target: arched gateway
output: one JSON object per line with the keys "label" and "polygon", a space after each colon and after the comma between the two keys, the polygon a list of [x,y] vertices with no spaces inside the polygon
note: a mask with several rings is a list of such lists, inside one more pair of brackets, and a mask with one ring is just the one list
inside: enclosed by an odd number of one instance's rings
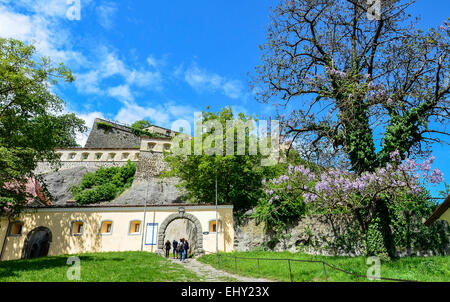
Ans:
{"label": "arched gateway", "polygon": [[166,218],[161,225],[158,234],[158,252],[163,253],[165,233],[167,228],[169,224],[175,220],[180,219],[186,219],[192,222],[195,226],[196,232],[195,246],[194,255],[204,254],[203,245],[203,240],[202,229],[200,221],[193,215],[188,213],[180,212],[179,213],[173,214]]}
{"label": "arched gateway", "polygon": [[23,248],[22,253],[22,259],[29,259],[42,257],[47,256],[50,246],[51,241],[52,243],[52,233],[48,228],[40,226],[30,231],[26,237]]}

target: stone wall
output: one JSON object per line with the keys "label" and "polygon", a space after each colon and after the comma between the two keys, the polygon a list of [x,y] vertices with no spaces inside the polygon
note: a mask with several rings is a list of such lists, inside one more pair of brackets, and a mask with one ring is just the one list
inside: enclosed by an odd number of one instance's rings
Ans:
{"label": "stone wall", "polygon": [[109,162],[120,161],[127,162],[128,160],[135,161],[139,161],[140,150],[137,148],[124,148],[120,149],[114,148],[69,148],[67,149],[56,149],[56,152],[59,157],[61,161],[83,161],[87,162],[92,161],[99,162],[105,161]]}
{"label": "stone wall", "polygon": [[[236,251],[247,251],[260,248],[268,248],[275,251],[288,251],[293,252],[302,251],[310,254],[331,255],[346,255],[351,256],[363,254],[363,250],[359,249],[348,250],[346,251],[332,247],[336,239],[336,235],[343,230],[335,228],[341,228],[346,224],[337,222],[332,226],[325,216],[315,215],[303,217],[297,224],[290,227],[287,238],[283,240],[275,240],[275,234],[265,233],[264,227],[264,223],[256,224],[255,219],[247,218],[242,221],[240,225],[235,225],[235,235],[234,246]],[[335,220],[340,219],[335,216]]]}
{"label": "stone wall", "polygon": [[[290,227],[288,232],[289,236],[284,240],[274,240],[274,234],[265,233],[264,227],[264,223],[256,224],[255,219],[244,219],[240,225],[235,225],[235,234],[234,247],[236,251],[247,251],[257,249],[270,249],[276,251],[286,251],[294,252],[301,251],[309,254],[324,255],[357,256],[364,255],[364,250],[361,238],[355,234],[354,238],[346,237],[345,242],[341,236],[346,231],[345,227],[353,223],[343,216],[339,217],[334,215],[332,220],[323,215],[311,215],[303,218],[297,224]],[[411,250],[407,251],[399,250],[397,256],[402,257],[414,255],[417,256],[432,256],[436,254],[433,250]],[[445,255],[450,255],[450,243],[445,250]],[[338,238],[341,239],[339,247],[335,245]]]}
{"label": "stone wall", "polygon": [[47,162],[39,162],[36,169],[35,168],[34,173],[38,175],[45,174],[62,170],[66,170],[76,168],[86,168],[94,171],[101,167],[106,167],[123,166],[128,163],[125,161],[114,161],[116,162],[110,161],[63,161],[57,166],[53,166]]}
{"label": "stone wall", "polygon": [[170,150],[172,146],[171,139],[169,138],[161,138],[145,137],[141,137],[141,142],[140,149],[144,151],[158,152],[161,153],[165,151],[169,151]]}
{"label": "stone wall", "polygon": [[147,179],[150,177],[156,177],[160,175],[164,171],[168,169],[167,165],[164,161],[164,154],[159,152],[141,151],[137,168],[135,179],[139,181]]}
{"label": "stone wall", "polygon": [[[139,148],[140,144],[140,137],[135,135],[129,127],[124,126],[116,124],[97,118],[95,120],[90,133],[87,141],[84,147],[89,148]],[[108,123],[112,126],[110,130],[105,130],[97,126],[97,122],[101,122]]]}

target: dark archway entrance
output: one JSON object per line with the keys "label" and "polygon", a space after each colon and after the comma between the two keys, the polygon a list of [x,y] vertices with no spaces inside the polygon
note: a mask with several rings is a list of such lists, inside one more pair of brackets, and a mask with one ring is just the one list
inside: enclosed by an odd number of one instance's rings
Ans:
{"label": "dark archway entrance", "polygon": [[158,251],[163,254],[164,241],[166,233],[167,228],[170,223],[178,219],[186,219],[190,221],[194,226],[195,242],[196,243],[192,245],[196,247],[193,251],[195,255],[204,254],[203,247],[203,240],[202,229],[200,221],[193,215],[188,213],[180,212],[182,213],[173,214],[166,218],[161,225],[158,234]]}
{"label": "dark archway entrance", "polygon": [[37,227],[28,233],[27,237],[26,237],[22,253],[22,259],[29,259],[43,257],[48,255],[49,248],[52,241],[52,233],[48,228],[44,227]]}

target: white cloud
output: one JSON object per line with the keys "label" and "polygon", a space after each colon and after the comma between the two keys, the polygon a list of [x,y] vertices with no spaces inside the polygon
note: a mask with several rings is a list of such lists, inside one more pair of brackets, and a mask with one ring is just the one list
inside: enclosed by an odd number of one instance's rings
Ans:
{"label": "white cloud", "polygon": [[0,2],[11,6],[13,5],[17,8],[22,9],[20,10],[25,10],[31,13],[53,17],[64,17],[70,5],[66,4],[66,0],[0,0]]}
{"label": "white cloud", "polygon": [[[100,62],[100,64],[99,68],[102,72],[102,76],[105,78],[116,75],[120,75],[126,78],[129,73],[128,69],[126,68],[124,63],[113,53],[105,53],[104,59]],[[103,50],[102,52],[107,52],[107,50]]]}
{"label": "white cloud", "polygon": [[21,40],[29,40],[32,36],[32,19],[28,16],[14,13],[7,10],[3,7],[0,7],[0,36],[7,38],[9,37]]}
{"label": "white cloud", "polygon": [[[42,1],[38,1],[34,6],[27,7],[31,13],[25,14],[14,10],[15,6],[2,6],[2,3],[11,4],[3,0],[0,4],[0,37],[18,39],[30,44],[34,44],[39,54],[50,57],[54,62],[63,62],[68,65],[81,65],[87,61],[80,52],[72,50],[71,39],[70,33],[61,27],[60,20],[56,17],[47,17],[46,15],[51,15],[57,16],[61,13],[54,1],[50,2],[48,6],[48,11],[45,10],[46,16],[40,13],[39,5],[44,5]],[[27,1],[13,2],[24,5]]]}
{"label": "white cloud", "polygon": [[[106,90],[109,96],[114,97],[120,100],[133,100],[133,92],[138,88],[144,88],[150,90],[161,90],[163,78],[159,71],[151,71],[143,69],[137,70],[126,65],[115,53],[110,51],[103,47],[100,52],[101,59],[93,65],[92,69],[84,73],[77,74],[77,80],[75,84],[80,93],[103,95]],[[112,77],[119,77],[123,81],[120,85],[113,87],[106,87],[105,81]]]}
{"label": "white cloud", "polygon": [[158,125],[166,125],[169,121],[169,115],[163,111],[159,110],[163,108],[144,107],[137,104],[133,102],[126,102],[124,107],[120,109],[115,118],[117,120],[129,124],[131,124],[138,120],[144,119],[148,119]]}
{"label": "white cloud", "polygon": [[134,99],[132,94],[128,85],[120,85],[118,86],[109,88],[108,91],[108,95],[112,97],[116,98],[121,101],[125,102],[126,101],[131,101]]}
{"label": "white cloud", "polygon": [[231,98],[236,99],[242,96],[243,94],[243,86],[241,82],[237,80],[226,81],[222,86],[222,88],[225,95]]}
{"label": "white cloud", "polygon": [[155,56],[150,55],[149,56],[147,59],[147,63],[152,67],[157,67],[159,64],[158,60],[154,57]]}
{"label": "white cloud", "polygon": [[183,74],[184,66],[185,65],[181,64],[177,66],[176,66],[174,70],[173,75],[177,78],[181,78]]}
{"label": "white cloud", "polygon": [[194,112],[199,111],[188,105],[175,105],[171,103],[164,104],[166,109],[171,115],[171,116],[179,118],[186,118],[192,116]]}
{"label": "white cloud", "polygon": [[[229,80],[215,73],[212,73],[200,68],[194,62],[184,73],[184,79],[191,87],[200,92],[208,91],[213,92],[219,91],[228,97],[233,99],[237,99],[244,96],[242,83],[238,80]],[[181,70],[179,69],[183,67],[178,67],[175,71],[175,75],[180,74]]]}
{"label": "white cloud", "polygon": [[133,70],[128,74],[127,78],[127,82],[130,84],[134,84],[139,87],[145,87],[152,88],[156,90],[160,90],[162,86],[161,87],[162,80],[162,76],[160,72],[141,71]]}
{"label": "white cloud", "polygon": [[188,105],[176,105],[175,102],[169,102],[162,104],[158,104],[155,106],[142,105],[135,102],[127,102],[126,100],[114,118],[114,119],[127,124],[131,124],[138,120],[146,119],[156,125],[168,128],[170,128],[173,122],[177,120],[183,120],[193,125],[194,113],[200,111]]}
{"label": "white cloud", "polygon": [[74,83],[79,92],[83,92],[84,93],[101,95],[103,92],[99,87],[101,79],[101,77],[98,71],[93,70],[83,74],[75,74],[76,79]]}
{"label": "white cloud", "polygon": [[111,3],[106,3],[108,4],[103,4],[97,7],[98,20],[101,26],[105,28],[106,29],[111,29],[113,25],[113,19],[117,11],[117,8],[115,4]]}
{"label": "white cloud", "polygon": [[[181,120],[188,124],[193,126],[194,112],[200,111],[188,105],[178,105],[172,101],[154,106],[147,106],[138,104],[133,101],[123,101],[122,106],[114,117],[113,119],[123,123],[131,125],[133,123],[138,120],[146,119],[159,126],[170,128],[173,122]],[[65,108],[63,113],[68,113],[72,111],[80,118],[84,120],[89,130],[84,133],[77,133],[76,140],[80,146],[84,146],[86,142],[92,126],[96,118],[100,118],[105,119],[105,115],[101,112],[96,111],[92,112],[78,112],[75,110],[71,110],[70,107]],[[116,87],[118,91],[125,89]]]}

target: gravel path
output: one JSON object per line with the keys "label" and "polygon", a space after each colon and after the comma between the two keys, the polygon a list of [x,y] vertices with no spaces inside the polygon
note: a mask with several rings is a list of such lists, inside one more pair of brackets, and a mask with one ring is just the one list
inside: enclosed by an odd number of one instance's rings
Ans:
{"label": "gravel path", "polygon": [[169,258],[172,262],[180,264],[189,270],[196,274],[206,282],[274,282],[266,279],[258,278],[246,277],[232,274],[215,268],[207,264],[198,261],[194,258],[186,259],[185,262],[181,262],[177,259]]}

